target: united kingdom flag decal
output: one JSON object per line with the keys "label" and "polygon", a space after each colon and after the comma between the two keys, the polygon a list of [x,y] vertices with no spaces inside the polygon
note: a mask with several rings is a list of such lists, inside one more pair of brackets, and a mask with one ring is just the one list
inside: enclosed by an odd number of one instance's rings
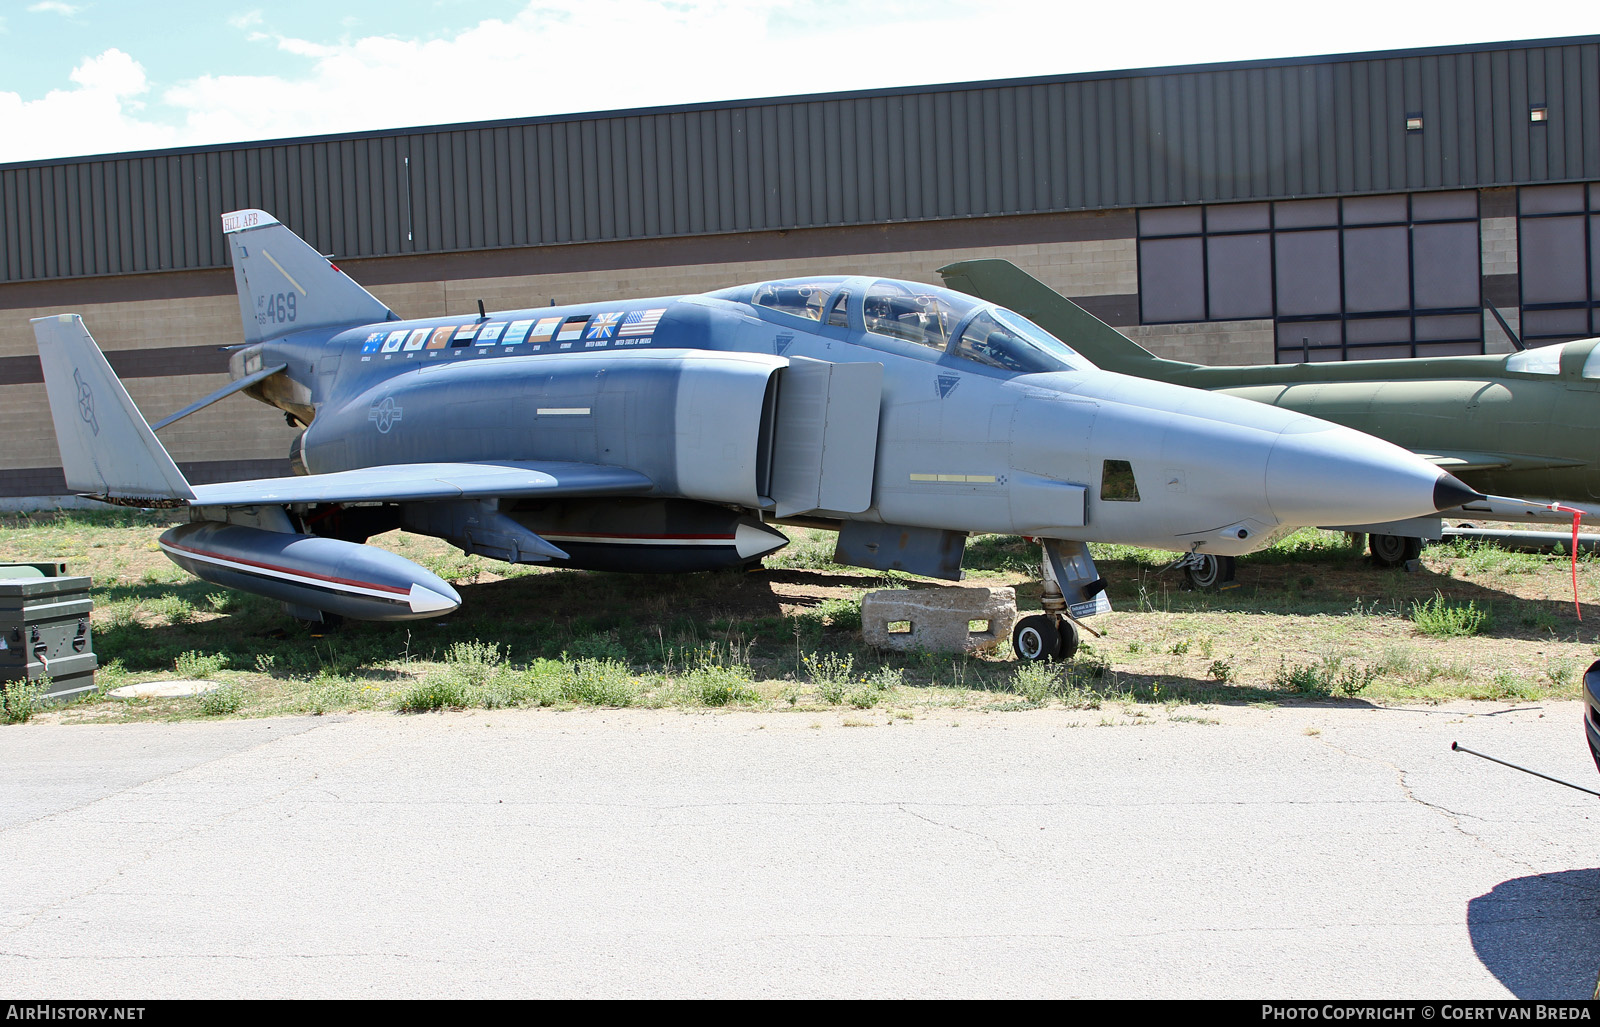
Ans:
{"label": "united kingdom flag decal", "polygon": [[591,340],[611,338],[623,316],[622,312],[596,314],[590,321],[585,338]]}

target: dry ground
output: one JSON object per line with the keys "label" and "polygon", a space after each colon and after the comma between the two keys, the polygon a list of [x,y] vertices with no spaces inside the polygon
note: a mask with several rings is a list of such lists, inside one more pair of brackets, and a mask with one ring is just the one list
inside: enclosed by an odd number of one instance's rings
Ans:
{"label": "dry ground", "polygon": [[[445,621],[353,625],[317,636],[296,625],[273,603],[197,581],[165,560],[154,543],[165,522],[154,514],[120,512],[0,518],[0,559],[62,559],[95,581],[94,645],[102,664],[101,689],[182,672],[213,676],[229,684],[225,701],[92,699],[39,718],[86,721],[472,705],[618,705],[762,707],[798,711],[876,707],[905,717],[936,706],[1004,710],[1059,704],[1145,717],[1151,708],[1205,723],[1204,707],[1220,704],[1574,698],[1600,638],[1600,571],[1582,556],[1578,568],[1584,620],[1574,612],[1567,559],[1462,545],[1430,546],[1418,572],[1377,569],[1340,535],[1309,530],[1239,562],[1238,587],[1215,595],[1186,591],[1170,554],[1111,546],[1095,550],[1116,612],[1090,622],[1104,637],[1088,639],[1070,670],[1047,674],[1012,663],[1008,650],[992,656],[882,655],[860,645],[859,596],[880,587],[939,587],[936,583],[833,565],[831,534],[796,530],[792,544],[759,571],[654,577],[512,567],[462,555],[435,540],[397,532],[374,539],[456,583],[465,605]],[[1023,611],[1038,608],[1037,550],[1016,539],[986,535],[968,543],[968,584],[1015,584]],[[1468,611],[1486,616],[1477,634],[1456,638],[1425,634],[1415,619],[1416,604],[1431,602],[1459,620]],[[453,681],[462,687],[429,693],[442,702],[413,702],[419,688]],[[595,688],[573,684],[580,663],[599,676]],[[848,681],[826,681],[829,656],[835,673],[849,660]]]}

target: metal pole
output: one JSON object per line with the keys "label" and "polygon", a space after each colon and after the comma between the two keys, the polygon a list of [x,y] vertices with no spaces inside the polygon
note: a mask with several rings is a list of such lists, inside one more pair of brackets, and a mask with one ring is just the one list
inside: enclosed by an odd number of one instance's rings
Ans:
{"label": "metal pole", "polygon": [[1571,783],[1482,753],[1460,746],[1457,742],[1452,742],[1452,751],[1464,752],[1544,779],[1591,795],[1600,796],[1600,792]]}

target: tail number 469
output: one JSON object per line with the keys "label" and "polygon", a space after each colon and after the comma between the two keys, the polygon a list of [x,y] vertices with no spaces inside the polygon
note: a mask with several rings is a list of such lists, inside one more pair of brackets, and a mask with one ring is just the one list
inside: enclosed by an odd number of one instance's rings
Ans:
{"label": "tail number 469", "polygon": [[280,293],[258,296],[258,324],[278,323],[290,323],[296,320],[297,296],[293,293]]}

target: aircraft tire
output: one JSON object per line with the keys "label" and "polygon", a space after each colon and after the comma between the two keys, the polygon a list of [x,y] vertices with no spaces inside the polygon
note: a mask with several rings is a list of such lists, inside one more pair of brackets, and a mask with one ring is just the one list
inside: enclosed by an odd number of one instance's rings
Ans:
{"label": "aircraft tire", "polygon": [[1187,580],[1193,589],[1204,591],[1213,589],[1234,579],[1236,564],[1235,557],[1221,557],[1202,553],[1199,558],[1200,562],[1199,566],[1191,565],[1185,569]]}
{"label": "aircraft tire", "polygon": [[1043,615],[1031,615],[1018,621],[1014,628],[1012,640],[1014,650],[1020,659],[1036,662],[1055,659],[1061,645],[1060,633],[1051,618]]}
{"label": "aircraft tire", "polygon": [[1069,620],[1064,618],[1056,625],[1059,638],[1054,658],[1059,662],[1066,662],[1071,660],[1077,651],[1080,640],[1080,633],[1077,627]]}
{"label": "aircraft tire", "polygon": [[1423,541],[1417,537],[1382,534],[1369,535],[1369,550],[1375,563],[1382,567],[1390,568],[1400,566],[1420,556]]}

